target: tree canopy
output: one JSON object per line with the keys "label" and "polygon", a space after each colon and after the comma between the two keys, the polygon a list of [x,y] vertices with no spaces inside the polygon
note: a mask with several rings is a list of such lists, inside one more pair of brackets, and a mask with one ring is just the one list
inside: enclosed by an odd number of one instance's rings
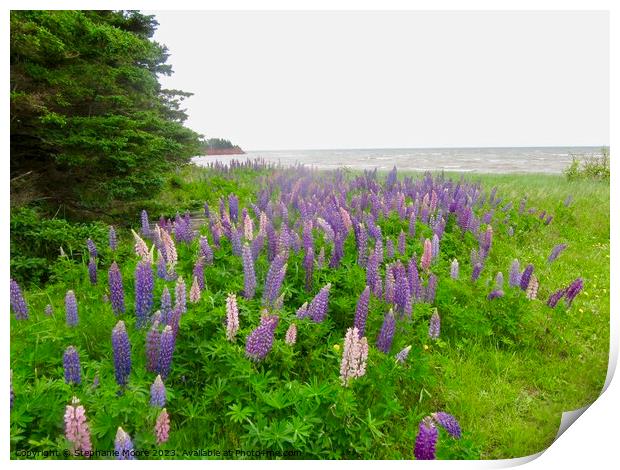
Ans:
{"label": "tree canopy", "polygon": [[80,215],[104,212],[107,208],[145,197],[162,187],[165,171],[199,153],[199,135],[183,125],[187,115],[181,107],[182,100],[192,94],[176,90],[162,89],[157,75],[170,75],[167,48],[151,39],[158,24],[154,18],[135,11],[12,11],[10,40],[11,88],[11,195],[28,201],[43,200],[52,207],[64,206],[65,213]]}

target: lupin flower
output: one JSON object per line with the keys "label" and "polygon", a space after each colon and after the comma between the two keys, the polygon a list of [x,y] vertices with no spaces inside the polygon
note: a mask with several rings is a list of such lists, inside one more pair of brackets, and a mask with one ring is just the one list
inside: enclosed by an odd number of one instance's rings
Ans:
{"label": "lupin flower", "polygon": [[79,356],[78,352],[74,346],[69,346],[65,351],[63,357],[64,374],[65,378],[65,383],[70,384],[75,384],[79,385],[81,382],[81,369]]}
{"label": "lupin flower", "polygon": [[568,245],[563,243],[564,244],[559,244],[554,247],[551,252],[548,258],[548,262],[550,263],[554,261],[559,255],[560,253],[566,249]]}
{"label": "lupin flower", "polygon": [[539,283],[535,275],[532,274],[526,290],[526,298],[530,300],[536,299],[538,290]]}
{"label": "lupin flower", "polygon": [[150,405],[154,407],[158,407],[162,408],[165,407],[166,401],[166,389],[161,377],[161,375],[157,375],[157,376],[150,388]]}
{"label": "lupin flower", "polygon": [[436,232],[433,236],[431,243],[431,258],[434,259],[439,255],[439,238]]}
{"label": "lupin flower", "polygon": [[88,266],[89,279],[92,285],[96,285],[97,283],[97,271],[96,258],[92,257],[91,257],[89,261]]}
{"label": "lupin flower", "polygon": [[577,278],[570,284],[566,291],[565,298],[569,307],[572,303],[572,302],[577,295],[583,288],[583,278]]}
{"label": "lupin flower", "polygon": [[243,294],[246,299],[251,299],[254,297],[256,288],[256,280],[254,262],[251,251],[250,247],[246,241],[242,253],[244,276],[244,292]]}
{"label": "lupin flower", "polygon": [[108,271],[108,281],[110,293],[110,298],[113,312],[117,315],[125,312],[125,305],[124,292],[121,272],[116,262],[114,260]]}
{"label": "lupin flower", "polygon": [[451,267],[451,278],[456,280],[459,276],[459,264],[457,259],[456,258],[452,260]]}
{"label": "lupin flower", "polygon": [[155,435],[157,444],[160,445],[168,441],[170,428],[170,423],[169,416],[165,407],[160,413],[157,418],[154,430]]}
{"label": "lupin flower", "polygon": [[160,310],[162,314],[162,323],[168,324],[169,319],[171,311],[172,304],[171,303],[171,296],[168,287],[164,286],[161,296],[160,301]]}
{"label": "lupin flower", "polygon": [[312,287],[312,279],[314,263],[314,252],[312,248],[308,247],[306,249],[304,258],[303,262],[303,266],[306,274],[306,278],[305,287],[307,291],[310,291]]}
{"label": "lupin flower", "polygon": [[250,216],[246,212],[243,225],[244,231],[244,235],[245,239],[251,241],[253,238],[253,222]]}
{"label": "lupin flower", "polygon": [[547,302],[547,305],[552,308],[555,308],[560,299],[565,295],[567,289],[565,287],[564,289],[560,289],[552,294],[550,296]]}
{"label": "lupin flower", "polygon": [[146,349],[147,363],[146,367],[149,372],[156,372],[158,365],[160,342],[159,322],[155,321],[147,334],[146,339]]}
{"label": "lupin flower", "polygon": [[154,285],[153,274],[150,263],[143,260],[137,264],[135,275],[135,301],[136,325],[139,329],[146,324],[153,305],[153,289]]}
{"label": "lupin flower", "polygon": [[398,238],[398,250],[400,255],[403,256],[405,255],[406,247],[406,237],[405,232],[401,230],[401,231]]}
{"label": "lupin flower", "polygon": [[432,304],[434,302],[435,298],[436,289],[438,280],[437,276],[433,273],[431,273],[429,277],[426,292],[426,300],[427,302]]}
{"label": "lupin flower", "polygon": [[395,331],[395,325],[396,321],[391,308],[390,311],[385,315],[383,324],[379,334],[377,340],[376,344],[378,349],[386,354],[388,354],[392,344]]}
{"label": "lupin flower", "polygon": [[520,284],[521,289],[525,291],[529,285],[530,279],[534,270],[534,266],[530,263],[525,269],[521,275]]}
{"label": "lupin flower", "polygon": [[493,291],[488,294],[487,298],[488,300],[492,300],[498,298],[500,298],[504,296],[504,294],[503,290],[499,289],[494,289]]}
{"label": "lupin flower", "polygon": [[432,245],[430,240],[429,239],[425,239],[424,243],[424,247],[423,254],[421,260],[421,267],[426,271],[428,271],[430,267],[432,256]]}
{"label": "lupin flower", "polygon": [[366,321],[368,313],[369,302],[370,296],[370,289],[367,285],[364,290],[361,294],[358,300],[354,320],[354,327],[357,329],[360,336],[364,336],[365,330]]}
{"label": "lupin flower", "polygon": [[307,314],[314,322],[318,323],[322,322],[325,318],[327,314],[328,308],[329,294],[331,287],[331,283],[327,283],[312,300],[309,305]]}
{"label": "lupin flower", "polygon": [[69,326],[73,326],[77,325],[78,321],[78,312],[77,301],[74,292],[70,290],[66,292],[65,301],[66,323]]}
{"label": "lupin flower", "polygon": [[396,354],[395,358],[396,362],[401,363],[401,364],[405,362],[408,357],[409,354],[412,347],[413,346],[409,345]]}
{"label": "lupin flower", "polygon": [[175,286],[175,308],[179,308],[183,315],[186,311],[186,287],[183,278],[179,277]]}
{"label": "lupin flower", "polygon": [[53,313],[53,309],[51,304],[47,304],[44,310],[44,314],[47,316],[51,316]]}
{"label": "lupin flower", "polygon": [[131,369],[131,355],[129,338],[123,321],[119,321],[113,329],[112,332],[112,342],[115,371],[115,377],[118,385],[123,386],[127,384],[128,379]]}
{"label": "lupin flower", "polygon": [[391,265],[386,266],[385,283],[385,301],[389,303],[394,303],[395,289],[395,278],[393,270]]}
{"label": "lupin flower", "polygon": [[[147,245],[143,239],[132,229],[131,231],[134,237],[134,247],[135,253],[139,256],[144,259],[149,259],[149,250]],[[162,233],[166,233],[164,230]]]}
{"label": "lupin flower", "polygon": [[21,289],[19,285],[15,280],[11,279],[10,282],[10,303],[14,313],[17,320],[26,320],[29,318],[28,309],[27,305],[22,294]]}
{"label": "lupin flower", "polygon": [[67,405],[64,417],[65,425],[65,437],[71,443],[73,451],[88,455],[92,450],[91,438],[84,407],[78,403],[80,403],[79,399],[74,396],[70,405]]}
{"label": "lupin flower", "polygon": [[394,257],[395,251],[394,244],[393,242],[389,237],[386,243],[386,255],[387,259],[391,259]]}
{"label": "lupin flower", "polygon": [[472,270],[471,280],[474,281],[476,281],[479,277],[482,270],[483,266],[481,262],[476,262]]}
{"label": "lupin flower", "polygon": [[175,337],[171,327],[168,324],[164,329],[160,337],[160,342],[158,366],[158,371],[164,381],[168,377],[171,367],[173,354],[175,346]]}
{"label": "lupin flower", "polygon": [[308,304],[307,302],[303,302],[305,303],[297,310],[296,315],[297,318],[300,319],[304,318],[308,316]]}
{"label": "lupin flower", "polygon": [[317,257],[317,269],[321,270],[325,263],[325,252],[324,247],[321,247],[319,253],[319,254]]}
{"label": "lupin flower", "polygon": [[461,428],[458,422],[454,416],[445,412],[441,411],[430,414],[431,416],[437,424],[438,424],[443,428],[454,438],[459,439],[461,436]]}
{"label": "lupin flower", "polygon": [[293,345],[296,343],[297,331],[297,327],[295,323],[291,323],[285,335],[285,343],[289,345]]}
{"label": "lupin flower", "polygon": [[274,339],[275,330],[279,321],[279,317],[276,315],[261,317],[261,324],[248,335],[246,342],[246,355],[252,360],[259,361],[265,358],[272,348]]}
{"label": "lupin flower", "polygon": [[194,266],[192,275],[197,279],[198,287],[201,292],[205,290],[204,266],[205,261],[203,257],[199,257]]}
{"label": "lupin flower", "polygon": [[200,288],[199,286],[197,277],[194,277],[192,285],[190,289],[189,298],[190,303],[195,303],[199,302],[201,294]]}
{"label": "lupin flower", "polygon": [[115,440],[115,444],[116,460],[135,460],[133,444],[129,435],[119,426],[116,436]]}
{"label": "lupin flower", "polygon": [[226,311],[227,315],[226,320],[226,336],[229,341],[233,341],[239,328],[238,308],[235,294],[229,293],[226,302]]}
{"label": "lupin flower", "polygon": [[436,445],[438,438],[438,431],[431,418],[427,416],[419,423],[419,430],[415,442],[414,455],[417,460],[434,460],[436,457]]}
{"label": "lupin flower", "polygon": [[519,261],[515,259],[511,264],[509,280],[509,285],[512,287],[519,287],[521,282],[521,274]]}
{"label": "lupin flower", "polygon": [[117,237],[116,232],[113,226],[109,226],[109,230],[108,235],[109,246],[112,251],[115,251],[117,248]]}
{"label": "lupin flower", "polygon": [[92,239],[88,238],[86,244],[87,242],[87,248],[89,253],[89,257],[92,258],[96,258],[98,253],[97,254],[97,249],[95,244]]}
{"label": "lupin flower", "polygon": [[440,334],[441,322],[440,317],[437,310],[435,308],[435,310],[431,317],[429,325],[429,337],[432,339],[436,339],[438,338]]}
{"label": "lupin flower", "polygon": [[212,264],[214,256],[213,251],[209,244],[207,237],[201,236],[199,240],[200,252],[200,256],[204,257],[206,264]]}
{"label": "lupin flower", "polygon": [[348,386],[351,380],[365,375],[366,369],[366,364],[368,353],[368,343],[366,337],[360,337],[357,327],[348,328],[345,336],[340,369],[340,375],[342,386]]}

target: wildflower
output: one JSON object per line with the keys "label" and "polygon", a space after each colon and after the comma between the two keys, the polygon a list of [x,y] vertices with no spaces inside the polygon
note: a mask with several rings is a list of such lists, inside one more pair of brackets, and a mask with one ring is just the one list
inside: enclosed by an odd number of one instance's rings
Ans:
{"label": "wildflower", "polygon": [[547,305],[552,308],[555,308],[560,299],[566,294],[566,288],[562,289],[560,289],[552,294],[551,294],[549,298],[548,297]]}
{"label": "wildflower", "polygon": [[175,308],[179,308],[182,314],[186,313],[186,289],[184,281],[182,277],[178,277],[175,289]]}
{"label": "wildflower", "polygon": [[312,287],[312,279],[314,263],[314,252],[312,248],[306,248],[303,264],[304,269],[306,274],[306,278],[305,287],[307,291],[310,291]]}
{"label": "wildflower", "polygon": [[435,299],[435,295],[437,284],[437,280],[438,280],[437,276],[433,273],[431,273],[428,281],[426,293],[426,301],[429,303],[433,303]]}
{"label": "wildflower", "polygon": [[364,290],[361,294],[358,300],[354,320],[354,327],[357,328],[358,332],[360,336],[364,336],[366,320],[367,319],[369,302],[370,296],[370,289],[367,285]]}
{"label": "wildflower", "polygon": [[69,326],[73,326],[77,325],[78,321],[78,317],[77,302],[74,292],[70,290],[66,292],[65,301],[66,323]]}
{"label": "wildflower", "polygon": [[149,221],[148,214],[146,210],[142,210],[141,213],[141,232],[144,237],[149,238],[151,237],[151,233]]}
{"label": "wildflower", "polygon": [[67,405],[64,417],[65,425],[65,436],[72,445],[72,449],[77,452],[88,453],[92,452],[92,448],[90,432],[86,417],[85,410],[83,406],[79,404],[80,402],[78,398],[74,396],[70,405]]}
{"label": "wildflower", "polygon": [[425,239],[424,244],[424,249],[423,254],[421,260],[421,267],[426,271],[428,271],[430,267],[432,255],[432,245],[430,240],[429,239]]}
{"label": "wildflower", "polygon": [[137,265],[135,273],[135,311],[137,319],[136,326],[140,328],[145,325],[153,305],[153,291],[154,283],[151,265],[142,259]]}
{"label": "wildflower", "polygon": [[583,278],[577,278],[570,284],[566,291],[565,298],[569,307],[572,303],[572,302],[577,295],[583,288]]}
{"label": "wildflower", "polygon": [[168,324],[169,319],[171,311],[171,296],[168,287],[164,286],[161,296],[160,301],[160,310],[162,314],[162,323]]}
{"label": "wildflower", "polygon": [[69,346],[65,351],[63,357],[63,361],[65,380],[66,384],[75,384],[79,385],[81,382],[81,372],[80,361],[78,352],[74,346]]}
{"label": "wildflower", "polygon": [[161,334],[160,339],[159,357],[157,370],[164,380],[168,377],[171,367],[173,354],[175,346],[175,337],[170,325],[167,325]]}
{"label": "wildflower", "polygon": [[157,418],[154,430],[155,435],[157,444],[159,445],[168,441],[170,428],[170,423],[169,416],[165,407],[160,413]]}
{"label": "wildflower", "polygon": [[536,299],[539,284],[537,279],[535,275],[531,275],[526,292],[526,298],[530,300]]}
{"label": "wildflower", "polygon": [[521,275],[520,285],[521,289],[525,291],[527,288],[529,284],[534,268],[533,264],[529,264],[525,269]]}
{"label": "wildflower", "polygon": [[487,298],[488,300],[492,300],[498,298],[500,298],[504,296],[504,294],[503,290],[499,289],[494,289],[493,291],[488,294]]}
{"label": "wildflower", "polygon": [[201,235],[199,241],[200,252],[200,256],[204,258],[205,262],[208,264],[212,264],[214,255],[212,249],[209,244],[207,237]]}
{"label": "wildflower", "polygon": [[429,325],[429,337],[433,339],[437,339],[439,337],[440,333],[440,328],[441,324],[440,317],[437,310],[435,308],[435,310],[431,317]]}
{"label": "wildflower", "polygon": [[244,276],[244,294],[243,294],[246,299],[251,299],[254,297],[256,288],[256,281],[254,264],[254,260],[249,246],[247,241],[243,247],[242,253]]}
{"label": "wildflower", "polygon": [[51,316],[53,313],[53,309],[51,304],[47,304],[44,310],[44,314],[47,316]]}
{"label": "wildflower", "polygon": [[178,261],[178,256],[175,243],[169,233],[165,230],[161,230],[162,247],[163,247],[162,253],[163,253],[167,265],[171,270]]}
{"label": "wildflower", "polygon": [[317,257],[317,267],[319,270],[322,269],[323,266],[325,262],[325,252],[324,247],[321,247],[321,248]]}
{"label": "wildflower", "polygon": [[251,241],[253,238],[253,222],[250,216],[246,213],[244,220],[243,226],[244,228],[244,235],[245,239]]}
{"label": "wildflower", "polygon": [[406,245],[406,237],[405,232],[401,230],[401,231],[398,238],[398,250],[400,255],[403,256],[405,255]]}
{"label": "wildflower", "polygon": [[96,258],[97,256],[97,249],[95,244],[92,239],[88,238],[86,243],[90,258]]}
{"label": "wildflower", "polygon": [[433,236],[431,243],[431,258],[434,259],[438,256],[439,252],[439,238],[436,232]]}
{"label": "wildflower", "polygon": [[115,448],[116,456],[117,460],[135,460],[133,444],[129,435],[120,427],[119,427],[116,434],[115,443]]}
{"label": "wildflower", "polygon": [[226,302],[226,310],[227,314],[226,321],[226,328],[227,326],[226,336],[229,341],[233,341],[239,328],[238,309],[236,299],[236,295],[232,293],[228,295]]}
{"label": "wildflower", "polygon": [[409,354],[412,347],[411,344],[400,351],[395,357],[396,362],[401,363],[401,364],[405,362],[408,357]]}
{"label": "wildflower", "polygon": [[109,246],[112,251],[115,251],[117,248],[117,237],[116,232],[113,226],[109,226],[109,230],[108,235]]}
{"label": "wildflower", "polygon": [[146,349],[147,363],[146,367],[149,372],[154,372],[157,370],[159,355],[160,340],[159,323],[158,321],[154,321],[153,324],[146,337]]}
{"label": "wildflower", "polygon": [[386,243],[386,255],[387,259],[392,259],[394,256],[395,249],[394,246],[392,239],[388,239]]}
{"label": "wildflower", "polygon": [[113,329],[112,332],[112,342],[115,372],[115,377],[118,385],[123,386],[127,384],[128,379],[131,369],[131,359],[129,338],[123,321],[119,321]]}
{"label": "wildflower", "polygon": [[96,285],[97,283],[97,271],[96,258],[92,257],[91,257],[89,261],[88,266],[89,279],[92,285]]}
{"label": "wildflower", "polygon": [[482,263],[478,262],[474,265],[472,272],[471,279],[472,281],[476,281],[479,277],[483,267]]}
{"label": "wildflower", "polygon": [[198,287],[201,292],[205,290],[204,267],[204,257],[199,257],[194,266],[193,271],[193,275],[197,280]]}
{"label": "wildflower", "polygon": [[166,389],[161,377],[161,375],[157,375],[157,376],[150,388],[150,394],[151,396],[150,401],[150,405],[154,407],[159,407],[164,408],[166,401]]}
{"label": "wildflower", "polygon": [[308,303],[307,302],[303,302],[305,303],[297,310],[296,315],[297,318],[300,319],[304,318],[308,316],[308,310],[307,312],[308,307]]}
{"label": "wildflower", "polygon": [[291,323],[285,335],[285,343],[289,345],[293,345],[296,343],[297,331],[297,327],[295,323]]}
{"label": "wildflower", "polygon": [[504,279],[503,274],[502,272],[498,272],[495,278],[495,283],[496,289],[500,289],[499,290],[503,289]]}
{"label": "wildflower", "polygon": [[418,460],[434,460],[436,457],[436,445],[438,437],[438,431],[431,418],[427,416],[419,423],[419,430],[416,439],[414,451],[415,458]]}
{"label": "wildflower", "polygon": [[456,280],[459,276],[459,264],[457,259],[456,258],[452,260],[451,267],[451,278]]}
{"label": "wildflower", "polygon": [[519,261],[515,259],[513,261],[510,269],[509,284],[512,287],[516,287],[520,286],[521,280],[521,275]]}
{"label": "wildflower", "polygon": [[318,323],[322,322],[325,318],[327,314],[328,308],[329,294],[331,287],[331,283],[327,283],[312,300],[309,304],[307,314],[314,322]]}
{"label": "wildflower", "polygon": [[366,364],[368,353],[368,345],[366,337],[360,337],[357,327],[348,328],[345,336],[340,371],[341,384],[347,387],[351,379],[358,378],[366,374]]}
{"label": "wildflower", "polygon": [[435,421],[438,424],[446,430],[452,437],[457,439],[461,437],[461,429],[459,424],[455,417],[445,412],[440,411],[431,414],[431,416]]}
{"label": "wildflower", "polygon": [[148,247],[142,238],[132,229],[131,231],[134,237],[134,249],[136,254],[142,258],[145,259],[149,257],[149,251]]}
{"label": "wildflower", "polygon": [[19,285],[15,280],[11,279],[10,282],[10,303],[14,313],[17,320],[25,320],[29,318],[28,309],[27,305],[22,294],[21,289]]}
{"label": "wildflower", "polygon": [[395,279],[391,264],[386,267],[385,282],[385,298],[386,302],[390,303],[394,303],[395,287]]}
{"label": "wildflower", "polygon": [[195,303],[199,302],[201,294],[200,288],[199,286],[197,277],[194,277],[192,285],[190,289],[189,298],[189,299],[191,303]]}
{"label": "wildflower", "polygon": [[383,324],[377,339],[377,348],[386,354],[389,353],[392,343],[394,335],[395,329],[395,320],[392,309],[385,315]]}
{"label": "wildflower", "polygon": [[113,311],[117,315],[125,312],[125,307],[124,292],[121,273],[116,262],[114,260],[108,271],[108,282],[110,293],[110,298]]}
{"label": "wildflower", "polygon": [[248,335],[246,342],[246,354],[251,360],[259,361],[265,358],[270,351],[273,345],[275,330],[279,322],[279,318],[276,314],[271,316],[266,316],[261,319],[261,324]]}
{"label": "wildflower", "polygon": [[554,261],[559,255],[560,253],[566,249],[568,245],[563,243],[564,244],[559,244],[554,247],[551,252],[548,258],[548,262],[550,263]]}

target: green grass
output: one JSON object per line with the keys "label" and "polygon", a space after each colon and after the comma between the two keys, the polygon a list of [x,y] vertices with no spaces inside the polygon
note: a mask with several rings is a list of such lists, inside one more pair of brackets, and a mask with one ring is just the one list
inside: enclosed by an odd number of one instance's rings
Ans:
{"label": "green grass", "polygon": [[[497,224],[490,255],[480,280],[470,283],[469,250],[475,243],[473,237],[460,238],[448,231],[440,249],[459,258],[462,278],[455,282],[448,277],[450,257],[443,255],[433,269],[440,276],[436,304],[442,317],[442,336],[436,343],[427,338],[430,305],[415,305],[412,321],[400,324],[391,353],[413,344],[408,367],[395,367],[393,360],[371,347],[367,375],[345,390],[338,383],[338,367],[344,331],[352,323],[357,298],[365,284],[364,272],[356,263],[352,235],[347,242],[341,269],[316,271],[312,293],[303,290],[302,255],[292,255],[283,289],[286,299],[274,349],[264,364],[254,365],[243,358],[244,337],[258,324],[262,283],[269,264],[262,256],[257,263],[258,299],[247,301],[239,297],[241,331],[235,344],[223,340],[222,320],[227,291],[240,292],[243,287],[241,261],[231,254],[228,242],[215,255],[215,264],[205,269],[207,288],[200,303],[189,307],[182,324],[168,387],[172,430],[167,449],[218,448],[295,448],[312,458],[410,458],[420,418],[442,408],[458,417],[464,438],[457,442],[442,434],[437,450],[440,458],[513,458],[545,450],[557,433],[562,411],[577,409],[597,399],[606,377],[609,347],[609,183],[579,180],[570,183],[560,175],[467,175],[463,178],[480,181],[486,191],[496,185],[498,196],[515,204],[510,213],[516,231],[509,237],[505,225]],[[129,328],[134,365],[129,388],[121,398],[116,395],[109,336],[117,319],[100,299],[107,288],[105,269],[113,257],[121,264],[129,310],[123,319],[133,318],[133,274],[136,262],[127,231],[120,231],[121,249],[114,256],[101,246],[100,285],[91,288],[83,262],[59,259],[53,283],[30,287],[25,294],[31,310],[30,322],[11,321],[11,363],[16,400],[11,415],[11,449],[36,449],[66,449],[61,416],[73,393],[79,395],[86,408],[97,449],[110,449],[117,426],[123,426],[141,448],[154,448],[151,433],[154,411],[148,407],[148,388],[154,377],[144,371],[144,332]],[[240,196],[240,208],[258,196],[266,172],[241,171],[232,178],[188,166],[170,177],[165,191],[146,205],[151,216],[201,210],[206,199],[217,210],[217,199],[234,191]],[[526,301],[521,292],[507,291],[504,298],[489,302],[486,298],[497,270],[507,275],[513,258],[536,265],[540,300]],[[328,282],[333,283],[328,320],[320,325],[300,323],[298,345],[290,349],[281,339],[297,308]],[[77,345],[82,361],[83,385],[71,388],[62,381],[62,353],[69,344]],[[582,275],[586,286],[570,308],[549,309],[545,303],[549,294]],[[75,289],[80,307],[80,326],[71,330],[64,325],[63,299],[67,289]],[[385,304],[373,298],[367,326],[371,345],[381,325]],[[547,227],[534,216],[516,215],[521,197],[526,196],[528,205],[555,215]],[[179,246],[179,270],[187,280],[195,257],[196,241],[192,247]],[[393,238],[403,226],[397,218],[383,220],[384,234]],[[407,256],[422,249],[418,234],[429,235],[429,229],[419,224],[418,233],[407,249]],[[569,246],[551,265],[546,261],[552,247],[563,242]],[[54,304],[54,317],[43,316],[45,304]],[[164,283],[156,279],[155,306]],[[102,382],[97,389],[90,387],[96,373]],[[568,195],[574,196],[571,206],[563,206]]]}

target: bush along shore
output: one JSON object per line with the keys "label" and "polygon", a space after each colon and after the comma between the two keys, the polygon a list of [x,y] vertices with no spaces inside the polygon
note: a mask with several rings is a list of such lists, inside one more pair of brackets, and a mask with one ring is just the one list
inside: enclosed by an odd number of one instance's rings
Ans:
{"label": "bush along shore", "polygon": [[[609,184],[598,181],[568,181],[560,176],[446,175],[335,171],[324,172],[301,167],[282,168],[250,160],[205,168],[185,167],[166,181],[164,191],[131,220],[86,223],[77,230],[58,221],[49,231],[39,230],[35,211],[15,210],[11,229],[26,223],[32,228],[13,241],[11,249],[24,254],[11,278],[11,458],[257,458],[244,451],[260,449],[262,458],[366,459],[477,459],[522,457],[542,450],[552,443],[563,412],[595,401],[605,380],[609,340]],[[44,253],[38,247],[39,268],[28,267],[27,240],[53,239]]]}

